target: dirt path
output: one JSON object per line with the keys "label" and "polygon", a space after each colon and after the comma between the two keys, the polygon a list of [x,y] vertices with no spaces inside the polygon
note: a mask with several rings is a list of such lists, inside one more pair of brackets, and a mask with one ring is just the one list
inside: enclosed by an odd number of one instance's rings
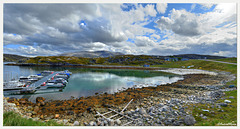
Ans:
{"label": "dirt path", "polygon": [[221,63],[230,64],[237,65],[237,63],[233,63],[220,61],[211,60],[203,59],[198,59],[200,60],[209,61]]}

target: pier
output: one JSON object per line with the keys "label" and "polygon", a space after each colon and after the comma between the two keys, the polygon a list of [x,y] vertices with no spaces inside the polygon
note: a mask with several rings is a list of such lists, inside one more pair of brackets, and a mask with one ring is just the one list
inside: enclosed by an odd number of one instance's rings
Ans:
{"label": "pier", "polygon": [[57,75],[59,72],[55,72],[51,74],[47,76],[46,76],[39,80],[33,83],[26,87],[32,88],[32,87],[36,88],[40,87],[43,83],[47,81],[51,78]]}
{"label": "pier", "polygon": [[21,94],[30,93],[34,93],[39,90],[44,90],[48,89],[46,87],[42,88],[41,85],[45,83],[43,82],[46,82],[58,74],[62,72],[60,71],[56,71],[44,77],[37,81],[30,84],[26,85],[26,87],[4,87],[4,91],[14,92],[14,91]]}
{"label": "pier", "polygon": [[44,82],[46,82],[53,77],[59,73],[60,72],[55,72],[51,74],[47,76],[46,76],[39,80],[27,86],[20,90],[21,95],[22,94],[27,93],[33,93],[37,91],[38,89],[39,91],[39,89]]}

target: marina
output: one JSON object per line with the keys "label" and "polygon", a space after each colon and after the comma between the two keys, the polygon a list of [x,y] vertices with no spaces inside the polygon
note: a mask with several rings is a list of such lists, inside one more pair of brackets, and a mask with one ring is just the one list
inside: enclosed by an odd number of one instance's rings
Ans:
{"label": "marina", "polygon": [[[21,86],[17,87],[14,84],[12,88],[4,86],[4,93],[3,91],[5,97],[14,97],[19,99],[23,98],[27,98],[34,103],[37,97],[42,97],[46,98],[46,101],[55,100],[63,100],[67,99],[91,96],[97,93],[101,94],[106,92],[112,94],[132,87],[133,88],[147,87],[160,85],[169,83],[173,83],[183,78],[181,76],[164,72],[149,70],[143,70],[121,69],[92,69],[80,68],[58,67],[38,67],[18,66],[14,66],[4,65],[4,81],[9,84],[9,82],[14,78],[9,78],[5,75],[8,75],[14,72],[13,77],[16,75],[25,77],[29,77],[31,76],[35,78],[42,76],[42,78],[35,82],[29,83],[28,87]],[[61,83],[54,84],[53,80],[49,80],[44,86],[39,86],[49,79],[52,79],[53,75],[56,82],[61,82],[65,85],[61,86]],[[70,77],[63,72],[66,70],[73,72]],[[15,81],[19,79],[15,79]]]}
{"label": "marina", "polygon": [[[72,73],[67,70],[63,71],[44,71],[37,75],[31,75],[36,79],[33,81],[32,82],[33,78],[25,77],[20,77],[19,80],[17,80],[6,82],[5,81],[4,86],[3,90],[6,91],[10,91],[10,94],[25,94],[34,93],[39,90],[45,90],[49,88],[62,88],[66,86],[66,84],[67,80]],[[60,85],[61,83],[61,86],[57,86]],[[44,76],[41,76],[42,75]]]}

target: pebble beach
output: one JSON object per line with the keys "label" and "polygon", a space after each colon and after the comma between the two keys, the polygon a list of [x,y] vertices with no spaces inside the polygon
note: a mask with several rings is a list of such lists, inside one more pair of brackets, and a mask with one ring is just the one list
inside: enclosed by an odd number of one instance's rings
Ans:
{"label": "pebble beach", "polygon": [[[4,112],[13,111],[20,114],[22,117],[45,122],[50,120],[54,120],[59,123],[63,123],[64,125],[79,126],[184,126],[188,125],[193,126],[196,122],[196,116],[193,116],[190,107],[194,106],[199,103],[209,105],[208,109],[201,109],[205,112],[214,113],[209,109],[213,108],[217,108],[221,111],[221,107],[227,106],[231,106],[231,98],[224,98],[224,91],[236,90],[236,86],[226,87],[225,83],[233,80],[237,77],[226,72],[219,72],[219,73],[194,70],[180,70],[174,70],[183,75],[184,79],[171,84],[161,85],[154,87],[131,88],[112,94],[105,93],[87,97],[75,98],[68,100],[45,101],[44,97],[39,97],[36,99],[36,103],[31,102],[24,98],[20,99],[12,98],[4,98]],[[115,110],[103,117],[98,113],[103,114],[111,110]],[[220,99],[224,99],[224,103],[216,103]],[[207,119],[203,114],[199,114],[200,118]],[[123,110],[122,114],[116,115],[116,112],[120,113]],[[133,101],[124,109],[131,100]],[[173,69],[169,69],[167,72],[173,71]]]}

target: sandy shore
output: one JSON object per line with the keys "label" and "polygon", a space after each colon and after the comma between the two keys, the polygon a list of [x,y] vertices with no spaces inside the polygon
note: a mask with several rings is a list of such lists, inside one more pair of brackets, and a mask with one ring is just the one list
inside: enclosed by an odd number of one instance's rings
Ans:
{"label": "sandy shore", "polygon": [[167,72],[181,75],[194,74],[204,74],[213,75],[217,75],[217,73],[215,72],[208,71],[204,70],[194,69],[186,69],[174,68],[170,68],[166,70],[156,70],[158,71]]}

